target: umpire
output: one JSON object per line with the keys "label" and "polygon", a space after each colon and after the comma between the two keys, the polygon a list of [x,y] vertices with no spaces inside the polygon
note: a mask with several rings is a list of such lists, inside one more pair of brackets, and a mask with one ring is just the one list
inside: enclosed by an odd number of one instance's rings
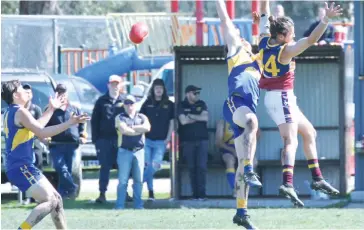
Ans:
{"label": "umpire", "polygon": [[117,133],[115,127],[115,117],[124,111],[123,107],[124,95],[120,93],[122,88],[122,78],[116,75],[111,75],[107,86],[109,91],[97,100],[93,110],[91,121],[92,135],[92,141],[95,145],[97,152],[97,156],[101,167],[99,177],[99,188],[100,194],[96,201],[98,203],[102,203],[106,202],[106,198],[105,193],[106,193],[109,181],[110,171],[113,165],[116,164],[116,160],[118,148],[117,143]]}
{"label": "umpire", "polygon": [[206,179],[208,151],[208,132],[207,128],[208,116],[207,107],[204,101],[200,100],[200,94],[201,88],[192,85],[188,85],[185,90],[186,96],[184,101],[182,101],[178,107],[179,133],[179,138],[182,145],[182,152],[187,162],[190,176],[191,189],[193,194],[193,199],[206,200]]}

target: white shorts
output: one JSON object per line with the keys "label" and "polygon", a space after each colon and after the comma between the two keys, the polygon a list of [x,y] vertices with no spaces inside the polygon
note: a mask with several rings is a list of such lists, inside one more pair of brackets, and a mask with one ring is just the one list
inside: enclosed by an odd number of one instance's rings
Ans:
{"label": "white shorts", "polygon": [[269,115],[276,124],[277,126],[281,124],[288,123],[297,123],[299,119],[299,109],[296,103],[296,97],[292,89],[288,91],[267,91],[265,95],[264,102],[266,108]]}

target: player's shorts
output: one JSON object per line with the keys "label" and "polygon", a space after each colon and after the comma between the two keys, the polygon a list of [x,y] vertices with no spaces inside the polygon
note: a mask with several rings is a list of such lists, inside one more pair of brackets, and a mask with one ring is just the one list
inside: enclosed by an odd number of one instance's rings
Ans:
{"label": "player's shorts", "polygon": [[274,122],[278,125],[286,123],[294,123],[298,122],[299,116],[299,109],[296,102],[296,97],[292,89],[288,91],[267,91],[265,95],[264,103],[268,113]]}
{"label": "player's shorts", "polygon": [[41,171],[32,164],[28,165],[23,165],[19,167],[11,169],[5,173],[9,181],[12,185],[14,185],[19,188],[22,192],[26,192],[31,186],[38,183],[40,179],[44,177]]}
{"label": "player's shorts", "polygon": [[236,110],[241,106],[245,106],[249,108],[255,113],[256,113],[256,105],[252,100],[246,99],[240,96],[236,95],[233,95],[228,97],[226,101],[224,102],[223,111],[224,119],[228,122],[234,133],[234,138],[238,137],[244,132],[244,128],[241,127],[234,123],[233,119],[233,115]]}

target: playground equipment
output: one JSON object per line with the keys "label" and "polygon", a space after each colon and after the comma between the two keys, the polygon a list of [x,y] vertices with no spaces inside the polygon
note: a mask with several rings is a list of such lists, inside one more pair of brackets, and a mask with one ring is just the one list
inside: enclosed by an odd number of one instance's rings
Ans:
{"label": "playground equipment", "polygon": [[128,48],[122,49],[121,51],[114,55],[92,64],[76,72],[75,75],[85,78],[87,80],[96,87],[99,91],[103,93],[107,91],[107,82],[108,76],[115,74],[121,76],[128,72],[137,70],[158,69],[166,63],[172,60],[172,56],[165,56],[147,57],[141,58],[137,53],[136,48],[132,46]]}

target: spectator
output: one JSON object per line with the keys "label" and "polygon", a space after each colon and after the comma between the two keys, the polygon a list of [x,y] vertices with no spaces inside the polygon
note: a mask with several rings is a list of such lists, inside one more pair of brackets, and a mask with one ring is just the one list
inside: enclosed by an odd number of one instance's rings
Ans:
{"label": "spectator", "polygon": [[185,100],[181,102],[178,108],[178,116],[180,125],[179,132],[180,144],[181,142],[183,150],[183,155],[187,161],[190,177],[191,188],[194,199],[202,200],[206,200],[206,181],[208,150],[208,132],[207,127],[208,115],[206,103],[199,99],[201,88],[192,85],[188,85],[185,90],[186,95]]}
{"label": "spectator", "polygon": [[102,203],[106,202],[106,193],[109,181],[110,171],[112,167],[116,162],[117,152],[117,134],[115,128],[115,117],[124,111],[123,107],[124,95],[120,94],[120,91],[122,86],[120,77],[116,75],[112,75],[109,77],[108,88],[108,92],[97,100],[94,107],[91,120],[92,136],[92,141],[95,145],[97,152],[97,156],[100,164],[99,187],[100,194],[96,201],[98,203]]}
{"label": "spectator", "polygon": [[29,97],[29,101],[28,102],[25,106],[30,112],[32,115],[36,120],[40,118],[42,114],[42,112],[41,108],[37,105],[32,103],[33,95],[31,85],[27,84],[24,84],[23,87],[27,93]]}
{"label": "spectator", "polygon": [[118,176],[119,182],[117,190],[117,196],[116,209],[124,209],[128,182],[130,172],[132,172],[133,184],[133,193],[134,209],[143,209],[143,202],[141,198],[142,194],[143,174],[145,162],[144,159],[144,133],[149,132],[150,130],[150,124],[146,116],[137,112],[134,104],[136,101],[135,96],[129,95],[125,98],[124,105],[124,112],[123,112],[115,118],[115,127],[118,133],[118,145],[119,147],[117,159],[118,167]]}
{"label": "spectator", "polygon": [[283,17],[285,16],[285,12],[284,8],[281,4],[277,4],[275,7],[274,14],[275,17]]}
{"label": "spectator", "polygon": [[[318,44],[320,45],[324,45],[334,41],[334,27],[330,24],[329,24],[326,30],[319,40],[318,39]],[[317,18],[315,22],[311,24],[309,28],[305,31],[303,36],[306,37],[308,37],[320,22],[323,17],[324,17],[326,13],[324,8],[320,7],[321,8],[318,8]]]}
{"label": "spectator", "polygon": [[[58,191],[62,197],[69,198],[74,198],[77,193],[78,187],[74,182],[72,176],[72,166],[76,153],[79,143],[86,143],[87,134],[83,123],[81,123],[71,127],[65,131],[53,137],[52,138],[52,142],[56,142],[58,143],[50,146],[50,152],[53,162],[53,166],[58,174],[59,176],[59,180]],[[73,113],[80,115],[81,111],[77,108],[71,105],[68,100],[67,87],[63,84],[57,84],[56,91],[59,96],[63,96],[67,102],[67,104],[54,111],[53,115],[46,126],[52,126],[60,124],[65,122],[71,117]]]}
{"label": "spectator", "polygon": [[156,171],[160,168],[166,149],[167,144],[170,142],[173,129],[174,108],[174,104],[169,100],[164,82],[162,79],[155,79],[153,83],[147,99],[142,106],[141,113],[147,116],[151,124],[151,132],[146,133],[145,152],[145,160],[146,166],[144,174],[144,180],[147,184],[149,193],[149,200],[154,200],[153,177]]}
{"label": "spectator", "polygon": [[216,146],[219,148],[222,155],[222,158],[225,164],[226,168],[226,174],[228,183],[231,189],[235,192],[234,186],[235,182],[235,166],[237,159],[237,155],[235,150],[234,141],[234,134],[230,127],[230,126],[227,122],[223,120],[219,120],[217,124],[216,131],[216,137],[215,135],[216,142]]}

